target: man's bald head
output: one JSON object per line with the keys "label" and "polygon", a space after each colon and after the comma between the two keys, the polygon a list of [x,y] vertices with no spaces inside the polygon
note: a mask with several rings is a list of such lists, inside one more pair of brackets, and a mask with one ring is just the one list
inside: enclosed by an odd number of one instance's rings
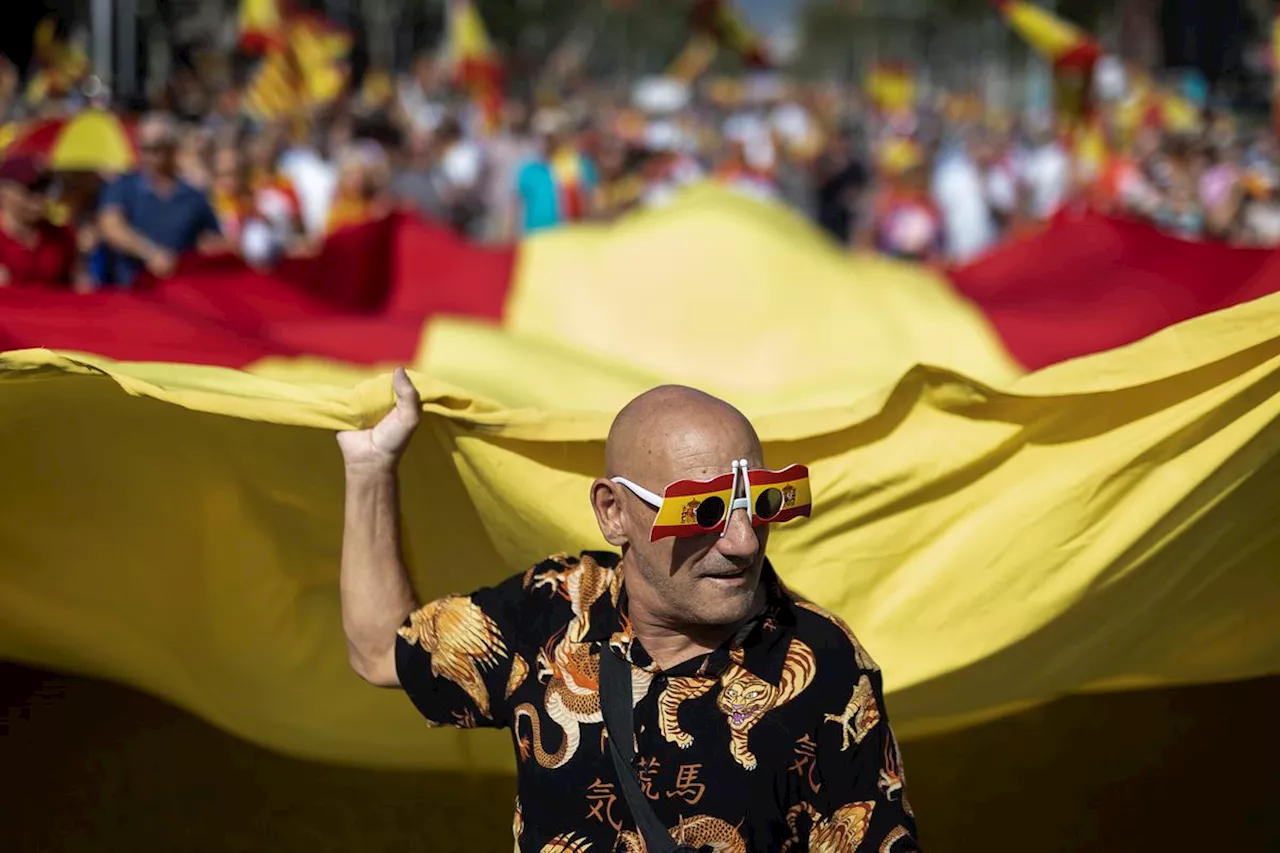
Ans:
{"label": "man's bald head", "polygon": [[715,473],[727,473],[732,459],[745,456],[758,463],[761,455],[759,440],[752,425],[740,411],[725,401],[693,388],[677,385],[663,385],[637,396],[619,412],[612,425],[606,443],[606,461],[607,477],[625,476],[634,480],[659,480],[658,489],[672,480],[691,475],[678,470],[694,460],[690,456],[716,453],[714,446],[730,446],[742,449],[738,451],[727,450]]}

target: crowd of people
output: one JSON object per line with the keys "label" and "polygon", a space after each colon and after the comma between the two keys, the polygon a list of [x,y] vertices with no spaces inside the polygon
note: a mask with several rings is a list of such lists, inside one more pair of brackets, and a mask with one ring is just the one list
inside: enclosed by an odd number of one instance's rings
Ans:
{"label": "crowd of people", "polygon": [[1146,122],[1131,128],[1104,114],[1096,125],[1105,154],[1085,156],[1080,134],[1052,121],[996,114],[965,98],[941,98],[895,110],[878,109],[860,89],[791,85],[774,77],[714,81],[692,87],[659,78],[624,87],[584,84],[554,100],[508,98],[494,111],[453,85],[439,61],[425,54],[401,80],[372,72],[361,87],[320,113],[265,122],[244,117],[235,91],[200,92],[198,79],[184,78],[131,124],[139,152],[136,171],[123,175],[53,172],[38,157],[0,156],[0,284],[61,284],[81,290],[130,285],[144,272],[166,278],[184,252],[232,252],[263,268],[283,257],[315,255],[331,232],[405,209],[438,221],[475,241],[502,242],[569,222],[611,220],[634,208],[665,205],[682,186],[705,180],[794,208],[852,250],[872,250],[922,263],[962,262],[1074,205],[1147,220],[1178,237],[1263,247],[1280,244],[1280,172],[1274,137],[1226,115],[1206,117],[1192,132]]}

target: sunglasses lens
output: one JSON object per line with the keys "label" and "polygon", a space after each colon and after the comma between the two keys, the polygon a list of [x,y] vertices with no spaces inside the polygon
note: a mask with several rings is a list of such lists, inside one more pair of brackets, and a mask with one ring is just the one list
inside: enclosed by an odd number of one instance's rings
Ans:
{"label": "sunglasses lens", "polygon": [[755,500],[754,512],[757,517],[767,521],[778,515],[783,506],[783,496],[781,490],[771,487],[760,492]]}
{"label": "sunglasses lens", "polygon": [[700,527],[707,528],[712,528],[722,520],[725,514],[725,503],[723,499],[717,496],[711,496],[701,502],[696,509],[696,520]]}

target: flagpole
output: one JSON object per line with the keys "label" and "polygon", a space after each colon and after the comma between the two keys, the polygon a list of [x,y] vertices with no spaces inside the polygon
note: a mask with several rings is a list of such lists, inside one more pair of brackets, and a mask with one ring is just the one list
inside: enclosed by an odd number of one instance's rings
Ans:
{"label": "flagpole", "polygon": [[118,26],[116,42],[118,52],[116,65],[118,73],[115,78],[117,93],[128,98],[138,94],[137,65],[137,12],[135,0],[118,0],[115,4],[116,18]]}
{"label": "flagpole", "polygon": [[1280,8],[1277,8],[1273,19],[1271,39],[1272,77],[1272,120],[1273,132],[1280,136]]}
{"label": "flagpole", "polygon": [[110,87],[113,81],[112,20],[112,0],[93,0],[91,10],[91,20],[94,73],[106,87]]}

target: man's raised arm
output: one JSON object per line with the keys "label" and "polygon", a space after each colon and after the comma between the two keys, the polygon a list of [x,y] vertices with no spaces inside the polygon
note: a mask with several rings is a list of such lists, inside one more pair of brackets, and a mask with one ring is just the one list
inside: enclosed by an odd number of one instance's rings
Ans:
{"label": "man's raised arm", "polygon": [[355,672],[374,685],[389,687],[399,686],[395,658],[397,630],[417,605],[401,553],[397,465],[421,417],[420,396],[402,367],[393,374],[396,407],[371,429],[341,432],[337,436],[344,458],[346,475],[344,528],[340,578],[341,607],[350,663]]}

